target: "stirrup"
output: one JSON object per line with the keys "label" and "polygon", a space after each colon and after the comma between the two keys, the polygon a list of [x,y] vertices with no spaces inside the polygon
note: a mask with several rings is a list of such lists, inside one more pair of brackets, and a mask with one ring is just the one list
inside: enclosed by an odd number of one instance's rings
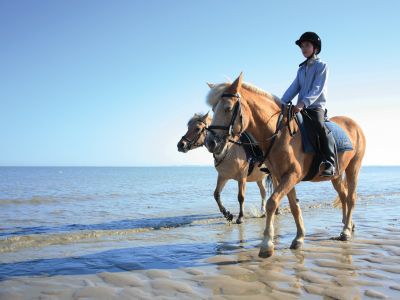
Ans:
{"label": "stirrup", "polygon": [[327,162],[323,162],[325,166],[325,169],[321,172],[320,177],[331,177],[335,175],[335,169],[334,165],[330,164],[332,163]]}
{"label": "stirrup", "polygon": [[327,172],[327,170],[325,170],[321,172],[320,177],[331,177],[335,175],[335,171],[333,169],[332,172]]}

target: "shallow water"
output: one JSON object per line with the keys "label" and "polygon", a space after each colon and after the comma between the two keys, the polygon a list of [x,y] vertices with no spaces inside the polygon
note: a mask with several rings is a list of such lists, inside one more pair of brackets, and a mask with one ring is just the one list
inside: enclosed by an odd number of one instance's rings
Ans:
{"label": "shallow water", "polygon": [[[55,276],[63,278],[93,276],[98,280],[100,274],[134,273],[150,284],[142,292],[154,297],[164,284],[157,281],[159,288],[154,287],[154,279],[146,273],[152,270],[167,270],[182,279],[197,283],[189,288],[209,297],[229,293],[217,289],[206,279],[189,273],[207,272],[223,283],[228,276],[247,282],[264,282],[260,273],[266,263],[256,257],[266,219],[257,218],[261,201],[256,183],[249,183],[246,195],[246,221],[243,225],[228,224],[220,215],[212,195],[216,178],[215,169],[206,167],[131,168],[53,168],[0,168],[0,280],[3,287],[17,286],[15,281],[24,282],[25,289],[35,286],[35,277],[49,283]],[[288,276],[282,280],[283,287],[265,284],[265,292],[278,291],[297,296],[327,295],[325,283],[330,282],[330,287],[357,286],[354,292],[369,297],[376,292],[395,297],[400,295],[394,287],[400,280],[398,267],[400,250],[400,187],[400,167],[364,167],[360,175],[357,206],[354,215],[356,230],[353,241],[345,243],[329,240],[341,232],[341,211],[330,206],[336,196],[330,183],[301,183],[297,188],[307,232],[305,249],[299,252],[288,250],[295,233],[294,221],[287,209],[276,220],[276,256],[269,261],[275,262],[274,269],[268,269],[269,278]],[[232,181],[225,187],[222,197],[227,208],[237,215],[236,183]],[[367,285],[353,280],[378,281],[378,286],[370,291]],[[297,277],[298,287],[291,281]],[[334,275],[336,269],[342,276]],[[287,208],[287,199],[282,204]]]}

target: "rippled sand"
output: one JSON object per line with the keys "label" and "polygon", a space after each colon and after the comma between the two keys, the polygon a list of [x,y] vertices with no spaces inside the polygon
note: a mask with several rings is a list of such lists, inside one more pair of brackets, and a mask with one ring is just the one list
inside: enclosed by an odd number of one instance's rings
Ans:
{"label": "rippled sand", "polygon": [[[396,217],[399,207],[396,203],[373,205],[366,204],[358,206],[355,214],[356,230],[352,241],[342,242],[330,239],[340,233],[340,211],[329,208],[311,209],[304,212],[307,235],[304,249],[293,251],[288,248],[295,233],[295,226],[290,213],[285,213],[276,219],[277,234],[275,255],[268,259],[259,259],[258,248],[264,224],[262,219],[248,218],[243,225],[228,225],[221,219],[180,228],[161,229],[150,233],[140,233],[150,241],[161,240],[159,247],[134,247],[135,241],[131,240],[130,248],[117,252],[113,250],[99,254],[71,256],[67,261],[55,259],[46,259],[31,260],[24,264],[8,262],[0,265],[10,269],[9,274],[0,281],[0,299],[282,299],[400,299],[400,219]],[[174,245],[175,240],[187,241],[191,239],[192,243]]]}

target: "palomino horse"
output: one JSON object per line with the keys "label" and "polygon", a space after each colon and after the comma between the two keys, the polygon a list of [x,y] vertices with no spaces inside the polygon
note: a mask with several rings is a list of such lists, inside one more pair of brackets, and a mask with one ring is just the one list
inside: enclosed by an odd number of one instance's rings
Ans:
{"label": "palomino horse", "polygon": [[[221,192],[228,180],[233,179],[238,182],[238,200],[240,207],[239,215],[236,221],[239,224],[243,222],[244,214],[244,199],[246,182],[256,182],[259,188],[262,199],[261,208],[262,215],[265,216],[266,198],[266,194],[265,181],[268,175],[255,165],[253,170],[248,177],[249,164],[247,160],[245,151],[242,146],[235,144],[230,144],[222,154],[215,155],[215,167],[218,173],[217,184],[214,193],[214,197],[221,212],[228,221],[232,220],[233,216],[224,206],[220,197]],[[190,119],[187,125],[188,129],[177,145],[179,151],[185,153],[196,148],[203,146],[206,134],[206,128],[210,125],[212,120],[208,112],[206,115],[196,114]]]}
{"label": "palomino horse", "polygon": [[[210,91],[207,101],[213,108],[214,114],[211,126],[206,138],[206,146],[212,153],[219,153],[229,145],[229,140],[237,140],[243,131],[250,132],[258,142],[265,155],[265,163],[273,176],[278,182],[277,187],[267,202],[266,225],[259,255],[261,257],[270,257],[274,251],[273,239],[274,235],[274,213],[284,195],[288,195],[290,206],[297,228],[297,234],[291,245],[291,249],[298,249],[303,245],[305,233],[301,210],[293,195],[295,185],[301,181],[307,174],[313,161],[313,154],[304,152],[302,146],[301,133],[295,121],[282,113],[281,101],[270,94],[250,85],[242,83],[242,74],[231,84],[225,83],[217,85]],[[365,137],[359,125],[348,117],[341,116],[330,118],[343,129],[352,142],[353,150],[339,153],[337,158],[340,168],[336,174],[330,178],[322,177],[318,174],[310,181],[315,182],[331,180],[342,204],[342,210],[344,226],[339,239],[346,240],[350,239],[353,227],[352,218],[352,213],[355,206],[357,181],[366,145]],[[282,122],[283,126],[277,127],[279,117],[283,117]],[[298,134],[293,134],[293,128]]]}

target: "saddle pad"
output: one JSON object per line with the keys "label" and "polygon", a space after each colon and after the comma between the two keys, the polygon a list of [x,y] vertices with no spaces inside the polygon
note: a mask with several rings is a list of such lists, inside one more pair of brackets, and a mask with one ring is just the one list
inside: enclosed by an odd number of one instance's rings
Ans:
{"label": "saddle pad", "polygon": [[[332,133],[335,140],[337,153],[353,150],[352,144],[349,138],[343,129],[338,125],[332,121],[325,121],[325,125]],[[304,152],[309,153],[316,153],[307,131],[302,114],[298,112],[296,115],[300,129],[301,133]]]}

